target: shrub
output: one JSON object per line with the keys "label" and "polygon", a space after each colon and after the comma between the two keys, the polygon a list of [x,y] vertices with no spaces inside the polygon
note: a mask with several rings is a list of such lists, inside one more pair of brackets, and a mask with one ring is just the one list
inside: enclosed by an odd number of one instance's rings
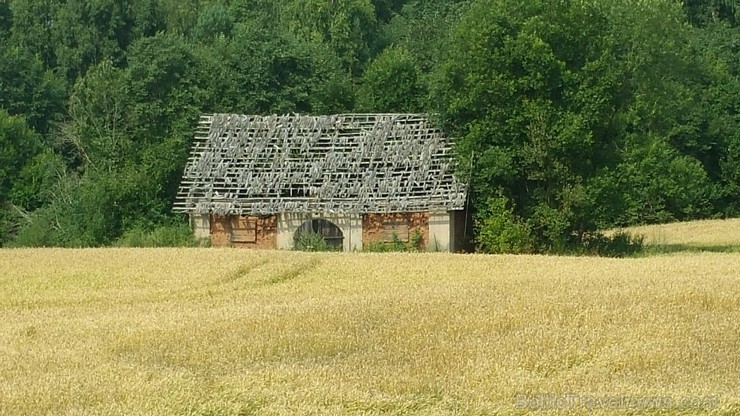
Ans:
{"label": "shrub", "polygon": [[528,253],[533,251],[534,243],[530,227],[516,216],[511,209],[506,206],[507,201],[504,197],[489,198],[484,209],[478,212],[473,220],[477,231],[476,242],[478,251],[489,253]]}
{"label": "shrub", "polygon": [[632,235],[626,232],[618,232],[613,235],[607,236],[601,233],[597,233],[584,236],[582,246],[584,254],[612,257],[621,257],[638,254],[643,251],[645,247],[643,235]]}
{"label": "shrub", "polygon": [[126,231],[115,243],[114,246],[125,247],[191,247],[208,245],[206,241],[202,241],[195,239],[190,228],[187,224],[176,224],[159,226],[149,230],[139,226]]}
{"label": "shrub", "polygon": [[34,212],[26,223],[18,229],[17,233],[11,241],[6,245],[9,247],[48,247],[61,245],[57,222],[54,213],[50,207],[44,207]]}
{"label": "shrub", "polygon": [[423,250],[423,236],[420,230],[415,229],[409,237],[409,241],[405,242],[400,240],[397,234],[392,235],[391,241],[387,242],[372,242],[365,244],[363,251],[370,252],[418,252]]}
{"label": "shrub", "polygon": [[318,252],[321,251],[341,251],[341,247],[328,244],[321,234],[311,231],[298,230],[294,239],[294,249],[300,251]]}

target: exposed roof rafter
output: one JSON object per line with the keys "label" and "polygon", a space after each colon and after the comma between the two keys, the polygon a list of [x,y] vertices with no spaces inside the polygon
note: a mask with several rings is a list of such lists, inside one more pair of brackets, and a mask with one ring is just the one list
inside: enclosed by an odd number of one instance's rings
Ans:
{"label": "exposed roof rafter", "polygon": [[357,213],[462,210],[465,202],[467,188],[453,176],[450,140],[432,126],[424,114],[349,114],[325,116],[290,115],[278,116],[215,115],[202,116],[175,205],[175,212],[206,214],[273,214],[287,212],[352,212]]}

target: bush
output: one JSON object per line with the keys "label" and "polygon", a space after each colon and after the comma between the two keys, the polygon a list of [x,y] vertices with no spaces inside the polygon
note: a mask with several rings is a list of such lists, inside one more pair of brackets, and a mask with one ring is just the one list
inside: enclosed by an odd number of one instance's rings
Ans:
{"label": "bush", "polygon": [[417,229],[415,229],[410,236],[408,242],[401,241],[396,233],[394,233],[390,242],[372,242],[365,244],[363,251],[370,252],[418,252],[423,250],[423,234]]}
{"label": "bush", "polygon": [[489,253],[529,253],[533,251],[534,243],[530,227],[524,222],[515,216],[512,210],[506,206],[507,201],[504,197],[489,198],[485,207],[475,215],[474,224],[477,230],[476,242],[478,251]]}
{"label": "bush", "polygon": [[128,230],[116,241],[114,245],[120,247],[194,247],[207,245],[207,241],[201,241],[194,238],[192,231],[187,224],[176,224],[159,226],[149,230],[139,227]]}
{"label": "bush", "polygon": [[44,207],[34,212],[26,223],[18,229],[17,233],[14,237],[7,245],[9,247],[44,247],[61,246],[60,235],[54,211],[49,207]]}
{"label": "bush", "polygon": [[299,230],[296,234],[294,241],[294,249],[300,251],[318,252],[329,251],[341,251],[342,247],[338,246],[329,245],[321,234],[315,232]]}
{"label": "bush", "polygon": [[618,232],[613,235],[609,236],[599,233],[584,236],[582,243],[583,254],[611,257],[621,257],[633,255],[640,253],[644,250],[645,246],[644,241],[644,236],[640,235],[634,236],[626,232]]}

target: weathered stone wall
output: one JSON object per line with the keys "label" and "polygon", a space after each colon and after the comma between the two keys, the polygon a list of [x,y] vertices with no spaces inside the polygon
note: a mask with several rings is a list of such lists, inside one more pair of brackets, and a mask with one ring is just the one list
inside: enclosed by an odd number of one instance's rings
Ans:
{"label": "weathered stone wall", "polygon": [[430,213],[429,222],[429,242],[427,246],[428,251],[450,252],[454,251],[454,241],[453,237],[454,229],[454,223],[453,221],[454,211],[452,212],[440,212]]}
{"label": "weathered stone wall", "polygon": [[191,228],[196,239],[203,239],[210,238],[210,215],[190,214],[190,220]]}
{"label": "weathered stone wall", "polygon": [[409,226],[409,237],[413,236],[417,230],[421,233],[422,239],[422,250],[426,250],[429,239],[429,212],[415,212],[411,213],[395,213],[373,214],[363,214],[362,219],[362,236],[363,248],[370,244],[382,241],[384,236],[383,223],[393,221],[407,221]]}
{"label": "weathered stone wall", "polygon": [[231,242],[231,221],[233,217],[229,216],[211,216],[211,222],[210,226],[211,232],[211,245],[217,247],[234,247],[260,249],[277,249],[277,222],[278,224],[277,216],[252,216],[242,217],[256,221],[256,242]]}

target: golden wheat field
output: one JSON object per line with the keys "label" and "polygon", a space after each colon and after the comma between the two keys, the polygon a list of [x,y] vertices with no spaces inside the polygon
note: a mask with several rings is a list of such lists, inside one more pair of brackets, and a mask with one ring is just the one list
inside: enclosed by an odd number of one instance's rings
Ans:
{"label": "golden wheat field", "polygon": [[740,254],[693,253],[626,259],[573,257],[410,254],[259,252],[230,249],[32,249],[0,251],[0,415],[418,415],[571,414],[740,415]]}
{"label": "golden wheat field", "polygon": [[632,227],[623,230],[632,234],[645,236],[645,243],[654,245],[665,244],[676,244],[702,246],[731,246],[740,245],[740,218],[723,220],[706,220]]}

